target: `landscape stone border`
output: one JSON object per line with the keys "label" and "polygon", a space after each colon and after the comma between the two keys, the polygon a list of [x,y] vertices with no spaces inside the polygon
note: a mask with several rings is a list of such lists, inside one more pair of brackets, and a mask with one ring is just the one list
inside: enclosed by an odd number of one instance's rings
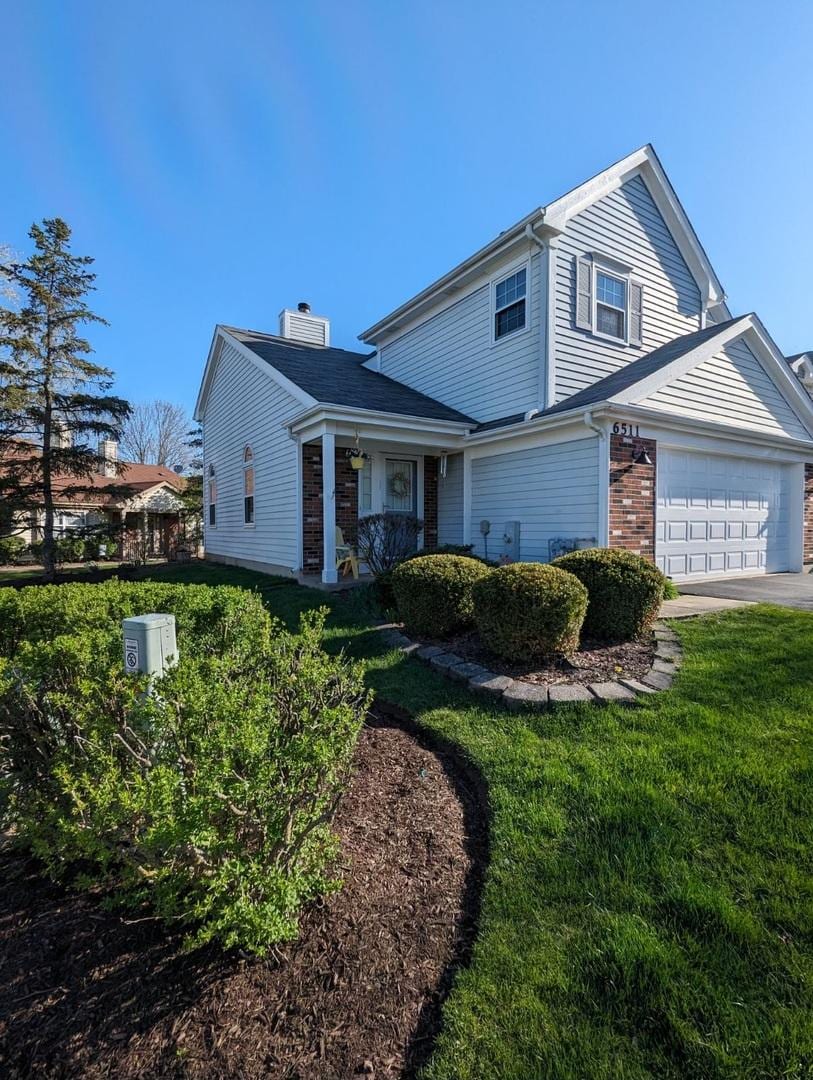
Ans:
{"label": "landscape stone border", "polygon": [[409,639],[395,623],[383,623],[377,627],[387,644],[408,656],[414,656],[448,678],[466,685],[474,693],[500,701],[510,709],[517,710],[525,708],[542,709],[575,702],[606,704],[613,702],[632,703],[643,697],[669,689],[683,656],[678,635],[668,626],[660,621],[655,623],[653,631],[655,649],[651,669],[639,680],[630,678],[587,684],[576,683],[536,684],[501,675],[436,645],[422,645]]}

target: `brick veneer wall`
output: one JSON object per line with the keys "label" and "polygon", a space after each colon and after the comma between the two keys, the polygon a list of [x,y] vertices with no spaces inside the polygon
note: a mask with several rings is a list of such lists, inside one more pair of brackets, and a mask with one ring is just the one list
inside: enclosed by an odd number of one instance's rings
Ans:
{"label": "brick veneer wall", "polygon": [[803,545],[803,558],[805,563],[813,562],[813,464],[807,462],[805,466],[804,485],[804,522]]}
{"label": "brick veneer wall", "polygon": [[433,457],[424,457],[424,549],[433,550],[438,546],[438,459]]}
{"label": "brick veneer wall", "polygon": [[[321,444],[305,444],[302,449],[303,551],[303,572],[307,574],[321,574],[323,563],[323,502],[322,497],[323,477]],[[355,544],[358,516],[358,486],[357,475],[349,463],[344,448],[337,448],[335,452],[335,477],[336,523],[342,530],[346,542]]]}
{"label": "brick veneer wall", "polygon": [[[609,547],[629,550],[655,561],[656,499],[656,440],[633,438],[612,434],[610,440],[609,517]],[[653,464],[634,463],[634,457],[645,449]]]}

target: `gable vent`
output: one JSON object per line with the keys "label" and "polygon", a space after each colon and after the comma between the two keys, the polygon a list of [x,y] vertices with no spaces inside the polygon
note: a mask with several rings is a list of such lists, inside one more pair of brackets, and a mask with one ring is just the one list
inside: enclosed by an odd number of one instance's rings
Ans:
{"label": "gable vent", "polygon": [[282,337],[311,345],[322,346],[329,346],[330,340],[330,323],[327,318],[312,314],[308,303],[300,301],[297,310],[284,309],[280,312],[279,321],[279,332]]}

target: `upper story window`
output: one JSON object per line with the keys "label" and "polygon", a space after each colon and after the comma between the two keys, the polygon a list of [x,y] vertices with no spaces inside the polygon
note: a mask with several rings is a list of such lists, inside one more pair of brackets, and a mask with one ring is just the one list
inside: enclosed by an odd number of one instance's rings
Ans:
{"label": "upper story window", "polygon": [[208,471],[208,522],[211,527],[216,526],[216,515],[217,493],[215,469],[211,464]]}
{"label": "upper story window", "polygon": [[495,283],[493,292],[494,308],[494,337],[495,341],[520,330],[526,326],[526,308],[527,268],[523,267],[510,275]]}
{"label": "upper story window", "polygon": [[626,339],[627,304],[627,282],[598,269],[596,269],[596,328],[598,332],[620,339]]}
{"label": "upper story window", "polygon": [[244,524],[253,524],[255,511],[254,502],[254,489],[255,485],[254,462],[254,456],[251,447],[247,446],[244,451],[243,460],[244,498]]}
{"label": "upper story window", "polygon": [[576,277],[575,318],[576,326],[597,336],[627,345],[641,345],[643,322],[643,285],[632,276],[632,270],[613,260],[599,255],[587,254],[576,259]]}

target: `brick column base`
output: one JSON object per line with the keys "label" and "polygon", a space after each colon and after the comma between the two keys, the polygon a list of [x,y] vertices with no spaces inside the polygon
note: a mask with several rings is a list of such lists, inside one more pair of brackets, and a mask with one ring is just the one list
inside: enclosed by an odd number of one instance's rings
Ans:
{"label": "brick column base", "polygon": [[[655,554],[656,502],[656,441],[612,434],[610,438],[609,517],[609,547],[629,550],[654,561]],[[646,451],[652,464],[636,463],[634,458]]]}
{"label": "brick column base", "polygon": [[[302,448],[303,570],[305,574],[321,575],[323,566],[323,489],[322,448],[320,443],[305,444]],[[344,448],[337,447],[335,453],[335,477],[336,523],[342,530],[346,542],[353,545],[356,541],[358,517],[358,485],[357,474],[351,467]]]}
{"label": "brick column base", "polygon": [[424,526],[424,549],[428,551],[436,550],[438,543],[438,459],[433,457],[424,457],[424,512],[423,516]]}

